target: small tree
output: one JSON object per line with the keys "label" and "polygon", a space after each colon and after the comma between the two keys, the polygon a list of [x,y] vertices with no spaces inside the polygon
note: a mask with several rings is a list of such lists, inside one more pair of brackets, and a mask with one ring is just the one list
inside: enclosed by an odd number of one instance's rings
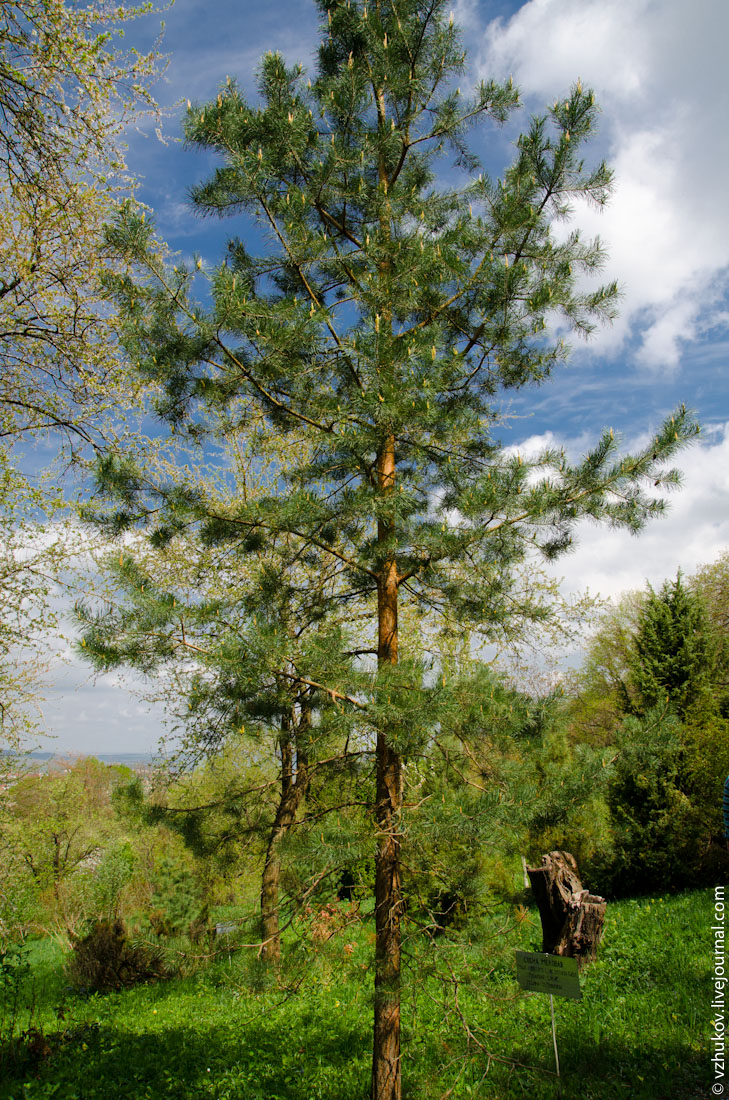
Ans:
{"label": "small tree", "polygon": [[613,743],[615,731],[621,722],[626,707],[629,655],[644,599],[643,592],[631,592],[622,595],[614,606],[607,609],[598,622],[597,628],[586,643],[582,665],[567,679],[566,703],[571,741],[583,743],[608,745]]}
{"label": "small tree", "polygon": [[[129,207],[110,239],[145,275],[110,283],[127,316],[126,342],[131,359],[166,392],[158,410],[177,431],[202,435],[245,426],[254,409],[269,433],[306,432],[310,444],[304,459],[262,499],[237,501],[211,520],[204,503],[161,486],[151,494],[137,472],[109,462],[99,473],[103,488],[117,500],[117,530],[163,509],[159,530],[199,523],[214,538],[270,540],[285,532],[299,552],[309,547],[336,560],[351,591],[377,609],[371,647],[378,662],[365,694],[340,682],[341,654],[330,653],[334,677],[325,679],[326,690],[344,695],[375,742],[376,790],[374,805],[376,955],[373,1063],[374,1100],[399,1100],[403,805],[403,761],[421,750],[440,720],[414,638],[400,637],[398,618],[403,601],[410,601],[455,632],[478,628],[491,636],[545,613],[536,601],[513,601],[513,570],[534,549],[552,558],[569,547],[574,526],[583,515],[636,531],[664,506],[652,492],[679,479],[664,464],[697,430],[683,409],[669,419],[649,446],[636,455],[619,457],[612,430],[576,465],[556,448],[528,460],[501,445],[502,401],[508,391],[542,383],[568,352],[551,330],[555,319],[584,334],[614,313],[615,285],[584,291],[578,279],[600,267],[603,249],[574,232],[558,242],[551,225],[567,217],[573,198],[604,204],[612,179],[604,164],[585,170],[582,149],[598,114],[591,91],[578,84],[518,139],[514,161],[499,180],[485,176],[467,142],[467,131],[479,122],[504,122],[519,103],[513,84],[483,83],[469,99],[454,84],[465,63],[459,33],[448,19],[444,0],[321,2],[323,34],[316,80],[272,54],[262,61],[259,105],[249,104],[230,80],[214,102],[188,111],[186,140],[221,157],[220,169],[193,196],[199,211],[213,215],[254,214],[267,237],[267,249],[255,258],[239,239],[231,241],[226,261],[211,274],[212,307],[192,299],[195,269],[167,269],[155,254],[150,223]],[[456,171],[449,185],[435,179],[437,162],[449,154]]]}
{"label": "small tree", "polygon": [[628,683],[624,702],[629,713],[643,714],[651,709],[663,706],[683,720],[716,709],[713,690],[717,675],[717,644],[709,625],[701,596],[684,585],[679,571],[675,582],[666,581],[657,594],[649,584],[647,596],[641,610],[637,629],[633,637],[628,656]]}
{"label": "small tree", "polygon": [[104,259],[103,226],[133,185],[124,164],[123,135],[127,125],[156,109],[148,87],[161,68],[156,48],[145,56],[119,42],[128,23],[152,9],[147,5],[110,4],[103,0],[80,4],[67,0],[0,0],[0,387],[0,510],[3,532],[0,548],[0,741],[12,748],[35,728],[33,712],[48,648],[47,632],[39,643],[39,622],[48,630],[57,617],[49,594],[62,578],[71,581],[69,531],[39,532],[39,515],[58,515],[58,469],[50,492],[47,481],[28,485],[15,467],[13,448],[19,439],[51,433],[67,457],[102,441],[102,424],[119,426],[120,414],[135,390],[119,352],[113,313],[101,295],[100,272]]}
{"label": "small tree", "polygon": [[[80,652],[100,670],[127,664],[146,674],[163,672],[157,690],[183,734],[178,763],[184,768],[220,754],[233,742],[243,743],[260,768],[248,783],[239,778],[209,804],[196,799],[186,820],[184,802],[172,808],[173,823],[194,848],[202,850],[217,842],[203,818],[223,808],[230,838],[262,837],[263,858],[260,876],[261,954],[268,961],[280,961],[279,902],[283,844],[304,809],[310,782],[362,754],[340,749],[342,727],[351,728],[336,711],[345,697],[321,682],[335,673],[330,654],[338,652],[342,677],[351,677],[352,652],[348,654],[346,640],[359,610],[339,580],[338,561],[314,552],[297,553],[289,535],[267,541],[249,540],[243,552],[237,543],[219,539],[213,513],[225,511],[241,495],[253,497],[266,465],[259,456],[256,469],[241,463],[238,455],[237,478],[232,493],[188,484],[188,494],[205,492],[209,529],[174,537],[171,529],[153,541],[165,543],[110,557],[105,564],[115,590],[115,607],[79,603],[76,610],[84,631]],[[343,605],[333,613],[339,595]]]}

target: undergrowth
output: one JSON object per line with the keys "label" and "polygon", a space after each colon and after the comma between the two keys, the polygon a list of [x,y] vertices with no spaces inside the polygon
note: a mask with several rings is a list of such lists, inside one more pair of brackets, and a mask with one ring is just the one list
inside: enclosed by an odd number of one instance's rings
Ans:
{"label": "undergrowth", "polygon": [[[347,923],[328,940],[289,942],[285,964],[277,979],[262,968],[254,953],[231,950],[182,978],[103,995],[81,997],[66,985],[62,951],[47,941],[33,945],[33,1030],[20,1056],[8,1061],[0,1088],[1,1100],[162,1100],[260,1100],[367,1100],[369,1087],[373,934],[367,921]],[[707,891],[610,904],[599,959],[582,975],[583,1001],[555,1000],[563,1097],[585,1100],[696,1100],[709,1094],[710,1064],[706,1041],[710,1017],[709,964],[712,896]],[[560,1094],[554,1066],[548,996],[522,992],[515,981],[514,949],[539,949],[539,921],[535,912],[518,907],[489,914],[463,943],[441,936],[437,944],[408,940],[403,1008],[404,1100],[512,1099],[555,1100]]]}

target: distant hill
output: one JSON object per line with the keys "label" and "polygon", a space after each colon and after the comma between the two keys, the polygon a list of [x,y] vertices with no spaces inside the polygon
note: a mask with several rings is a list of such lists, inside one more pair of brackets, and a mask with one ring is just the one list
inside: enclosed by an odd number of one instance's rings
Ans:
{"label": "distant hill", "polygon": [[[105,753],[55,752],[39,752],[22,753],[22,759],[44,764],[67,762],[92,757],[103,763],[111,765],[115,764],[124,765],[131,768],[138,767],[148,767],[160,759],[156,754],[134,753]],[[14,755],[5,750],[0,748],[0,757]]]}

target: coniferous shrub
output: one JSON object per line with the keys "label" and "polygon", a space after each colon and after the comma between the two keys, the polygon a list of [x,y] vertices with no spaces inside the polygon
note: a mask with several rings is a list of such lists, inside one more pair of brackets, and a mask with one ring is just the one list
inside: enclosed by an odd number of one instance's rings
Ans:
{"label": "coniferous shrub", "polygon": [[[619,896],[693,887],[713,881],[723,868],[724,853],[721,846],[712,843],[712,835],[720,829],[720,792],[714,774],[722,756],[726,765],[726,729],[722,721],[693,730],[680,722],[676,716],[657,708],[640,717],[627,716],[616,736],[617,753],[604,794],[609,814],[609,837],[589,862],[590,880],[599,883],[600,891]],[[711,743],[714,748],[713,759],[707,759],[704,750]]]}
{"label": "coniferous shrub", "polygon": [[77,988],[89,993],[115,991],[138,984],[170,977],[171,973],[165,961],[162,950],[145,943],[130,941],[124,922],[119,919],[95,921],[85,936],[73,940],[73,956],[69,969],[70,979]]}
{"label": "coniferous shrub", "polygon": [[[688,888],[720,881],[727,867],[721,812],[721,792],[729,766],[729,727],[725,713],[726,651],[720,594],[709,591],[713,604],[697,583],[684,582],[680,571],[676,578],[621,605],[594,639],[570,710],[570,740],[606,746],[606,766],[592,792],[594,813],[584,824],[574,819],[584,856],[580,861],[596,891],[615,896]],[[572,848],[568,839],[558,846]]]}

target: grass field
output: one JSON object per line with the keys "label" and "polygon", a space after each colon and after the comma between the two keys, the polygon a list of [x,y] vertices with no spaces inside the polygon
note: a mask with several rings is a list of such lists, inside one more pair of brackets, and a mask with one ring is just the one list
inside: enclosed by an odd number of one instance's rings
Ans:
{"label": "grass field", "polygon": [[[36,1028],[12,1062],[6,1058],[1,1100],[154,1100],[158,1098],[242,1100],[367,1100],[369,1083],[372,937],[367,921],[347,927],[323,946],[303,943],[293,950],[278,982],[271,981],[243,951],[217,961],[186,977],[114,994],[84,998],[68,990],[61,950],[49,940],[34,944],[32,1021],[27,1007],[19,1026]],[[599,959],[582,975],[583,1001],[555,999],[563,1097],[585,1100],[698,1100],[711,1094],[709,1051],[712,892],[610,903]],[[437,951],[416,944],[409,955],[403,1009],[404,1041],[403,1075],[405,1100],[441,1100],[462,1098],[550,1100],[561,1095],[554,1067],[548,996],[521,992],[515,980],[514,949],[539,949],[539,921],[534,911],[499,908],[488,918],[470,946],[460,947],[441,938]]]}

